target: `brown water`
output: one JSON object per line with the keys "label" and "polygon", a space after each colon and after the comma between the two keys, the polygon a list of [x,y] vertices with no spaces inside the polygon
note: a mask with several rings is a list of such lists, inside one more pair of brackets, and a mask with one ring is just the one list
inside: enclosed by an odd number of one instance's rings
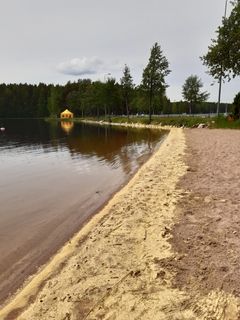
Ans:
{"label": "brown water", "polygon": [[5,131],[0,133],[0,260],[0,304],[22,284],[26,277],[35,272],[39,266],[47,261],[90,217],[96,211],[118,190],[151,154],[162,139],[166,136],[166,132],[162,132],[158,130],[121,128],[71,123],[47,122],[40,120],[0,120],[0,127],[6,127]]}

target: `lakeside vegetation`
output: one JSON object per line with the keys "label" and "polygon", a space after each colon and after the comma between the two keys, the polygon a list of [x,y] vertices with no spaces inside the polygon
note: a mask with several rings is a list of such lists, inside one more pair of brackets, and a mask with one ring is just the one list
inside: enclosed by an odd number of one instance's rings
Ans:
{"label": "lakeside vegetation", "polygon": [[81,122],[84,121],[92,121],[101,124],[106,124],[108,125],[113,123],[117,124],[128,124],[133,125],[137,124],[150,125],[148,124],[155,125],[165,126],[180,127],[191,128],[204,127],[212,129],[222,128],[231,129],[240,129],[240,119],[235,119],[231,117],[219,116],[212,117],[208,116],[175,116],[171,115],[167,116],[159,116],[153,115],[150,124],[149,118],[146,114],[146,116],[130,116],[129,119],[125,116],[119,116],[105,117],[103,116],[98,118],[94,117],[79,118],[69,119],[51,118],[47,118],[44,120],[52,122],[65,121]]}
{"label": "lakeside vegetation", "polygon": [[[98,81],[92,82],[89,78],[72,83],[68,83],[64,86],[57,86],[41,84],[37,85],[33,85],[21,84],[22,85],[12,84],[8,85],[4,84],[0,84],[0,118],[19,118],[58,117],[61,112],[68,106],[76,117],[99,117],[110,114],[117,115],[127,115],[123,98],[121,94],[121,85],[112,79],[105,83]],[[155,96],[152,114],[176,114],[189,113],[189,105],[187,101],[171,102],[166,96]],[[148,114],[148,104],[145,96],[141,89],[136,86],[131,93],[131,101],[129,105],[129,115],[138,114]],[[196,103],[192,109],[192,113],[212,113],[216,112],[216,103],[212,102]],[[233,109],[232,105],[227,105],[222,102],[220,112],[223,113],[227,110],[231,112]],[[55,110],[54,114],[51,110]]]}

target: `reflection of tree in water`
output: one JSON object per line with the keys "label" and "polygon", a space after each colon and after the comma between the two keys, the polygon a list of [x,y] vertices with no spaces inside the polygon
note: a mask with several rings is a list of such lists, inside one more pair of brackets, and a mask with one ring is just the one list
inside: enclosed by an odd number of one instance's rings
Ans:
{"label": "reflection of tree in water", "polygon": [[136,141],[135,139],[135,135],[133,130],[127,130],[127,139],[128,143],[122,146],[121,151],[118,155],[119,156],[119,160],[123,169],[123,171],[127,174],[131,173],[135,168],[135,166],[133,167],[135,161],[137,162],[139,167],[139,161],[142,157],[141,158],[142,153],[144,153],[148,155],[152,152],[151,151],[152,144],[154,144],[155,140],[149,142],[149,136],[147,135],[148,131],[147,129],[145,133],[144,134],[144,140]]}
{"label": "reflection of tree in water", "polygon": [[49,126],[49,124],[44,121],[40,120],[32,119],[4,119],[4,125],[6,129],[5,135],[2,143],[3,143],[5,147],[8,146],[11,148],[14,147],[14,148],[24,146],[25,150],[32,149],[39,149],[39,147],[45,148],[47,143],[49,143],[50,136],[57,138],[56,128],[52,130],[53,126]]}
{"label": "reflection of tree in water", "polygon": [[52,121],[48,122],[30,119],[32,120],[12,120],[3,124],[7,129],[5,134],[1,137],[3,141],[0,140],[0,144],[11,147],[19,147],[24,146],[25,150],[30,149],[42,149],[45,153],[59,150],[68,149],[72,157],[84,156],[87,157],[95,156],[101,161],[107,161],[113,167],[119,167],[120,164],[126,174],[133,170],[132,166],[138,163],[142,163],[143,154],[150,154],[157,143],[165,133],[158,130],[125,128],[121,127],[91,125],[76,123],[72,129],[67,133],[62,129],[61,124],[57,121]]}
{"label": "reflection of tree in water", "polygon": [[78,154],[88,156],[95,156],[101,159],[108,161],[112,166],[121,164],[124,172],[128,173],[132,171],[131,165],[134,161],[142,163],[142,157],[144,153],[150,154],[156,144],[165,133],[158,130],[125,128],[119,127],[98,126],[90,125],[81,125],[74,129],[74,135],[70,135],[67,140],[67,145],[73,157],[77,156]]}

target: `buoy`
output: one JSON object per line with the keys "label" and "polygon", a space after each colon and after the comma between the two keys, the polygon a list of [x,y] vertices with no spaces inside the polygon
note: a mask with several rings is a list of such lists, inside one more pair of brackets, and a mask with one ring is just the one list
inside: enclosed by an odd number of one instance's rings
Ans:
{"label": "buoy", "polygon": [[0,131],[5,131],[5,128],[4,127],[0,127]]}

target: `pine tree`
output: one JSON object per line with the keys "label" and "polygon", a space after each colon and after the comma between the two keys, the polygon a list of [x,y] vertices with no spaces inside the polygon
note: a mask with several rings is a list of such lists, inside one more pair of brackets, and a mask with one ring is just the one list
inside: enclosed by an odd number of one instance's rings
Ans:
{"label": "pine tree", "polygon": [[122,93],[126,109],[127,117],[129,120],[129,102],[131,93],[134,87],[133,81],[132,77],[130,73],[130,68],[126,65],[125,64],[123,71],[123,76],[120,80],[121,85],[122,89]]}
{"label": "pine tree", "polygon": [[149,100],[149,122],[151,122],[151,118],[153,99],[156,94],[164,94],[167,86],[165,82],[165,77],[171,72],[169,69],[169,64],[167,59],[164,55],[158,43],[155,43],[151,50],[149,61],[147,65],[143,71],[142,82],[142,86],[143,90],[147,93]]}

